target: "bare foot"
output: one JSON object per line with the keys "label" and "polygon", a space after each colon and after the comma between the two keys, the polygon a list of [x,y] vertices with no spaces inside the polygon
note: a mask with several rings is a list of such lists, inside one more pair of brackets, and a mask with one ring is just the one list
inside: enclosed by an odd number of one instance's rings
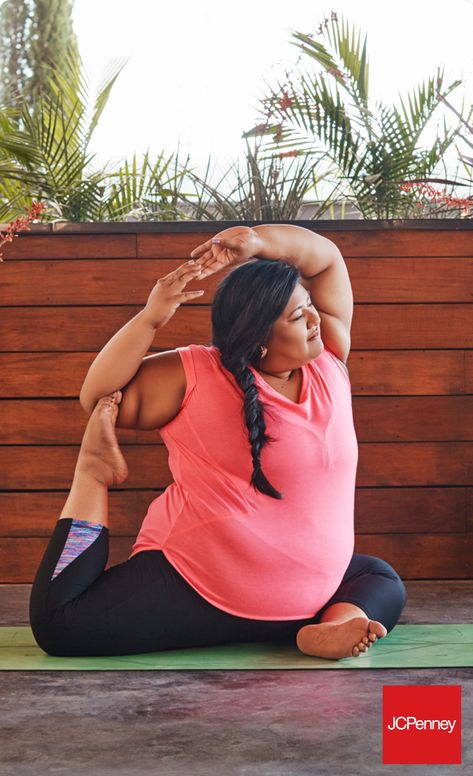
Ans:
{"label": "bare foot", "polygon": [[377,639],[387,635],[387,630],[380,622],[359,616],[343,622],[329,622],[303,626],[299,631],[296,638],[298,648],[305,654],[330,659],[338,659],[346,657],[357,656],[368,649]]}
{"label": "bare foot", "polygon": [[115,425],[118,413],[118,405],[123,397],[121,391],[117,391],[99,400],[89,419],[83,438],[77,462],[76,469],[86,473],[107,486],[116,486],[124,482],[128,475],[128,467],[118,444],[115,429]]}

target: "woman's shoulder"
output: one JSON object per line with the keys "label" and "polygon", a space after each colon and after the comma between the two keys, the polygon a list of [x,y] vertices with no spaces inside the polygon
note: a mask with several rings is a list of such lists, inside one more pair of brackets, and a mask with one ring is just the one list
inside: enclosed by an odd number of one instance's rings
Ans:
{"label": "woman's shoulder", "polygon": [[325,344],[321,354],[308,363],[312,369],[324,371],[324,369],[330,368],[330,365],[334,365],[337,369],[342,371],[349,381],[349,372],[346,364],[336,356],[334,352]]}
{"label": "woman's shoulder", "polygon": [[207,344],[198,344],[192,343],[185,346],[178,346],[175,351],[185,351],[187,350],[191,352],[207,354],[211,355],[219,352],[215,346]]}
{"label": "woman's shoulder", "polygon": [[206,365],[215,366],[220,365],[219,352],[216,347],[210,345],[194,344],[189,344],[189,345],[176,348],[176,353],[179,353],[182,359],[192,360],[195,368],[200,366],[201,367]]}

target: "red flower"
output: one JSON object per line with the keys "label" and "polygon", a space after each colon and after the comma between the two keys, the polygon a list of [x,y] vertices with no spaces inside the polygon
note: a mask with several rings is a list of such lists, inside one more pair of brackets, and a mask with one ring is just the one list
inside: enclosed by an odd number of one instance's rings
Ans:
{"label": "red flower", "polygon": [[[421,182],[410,182],[399,185],[401,190],[411,192],[415,186],[419,193],[434,203],[443,203],[448,206],[461,208],[462,213],[469,213],[469,207],[473,206],[473,201],[465,198],[457,198],[449,196],[445,187],[439,191],[435,189],[435,187],[429,184]],[[417,207],[419,207],[421,203],[417,203]]]}
{"label": "red flower", "polygon": [[[24,230],[30,230],[29,223],[37,219],[47,206],[43,203],[33,202],[28,212],[26,217],[22,217],[15,219],[8,224],[6,233],[0,233],[0,247],[6,243],[12,242],[14,238],[18,236],[18,232]],[[0,261],[4,262],[2,255],[0,252]]]}
{"label": "red flower", "polygon": [[280,109],[282,112],[286,112],[288,107],[292,105],[293,101],[285,91],[283,95],[283,96],[279,101],[279,105]]}

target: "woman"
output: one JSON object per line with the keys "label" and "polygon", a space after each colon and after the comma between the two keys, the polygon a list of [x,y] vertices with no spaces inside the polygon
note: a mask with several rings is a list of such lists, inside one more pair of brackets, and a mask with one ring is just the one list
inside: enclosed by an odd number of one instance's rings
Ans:
{"label": "woman", "polygon": [[[338,248],[327,239],[295,224],[228,228],[190,253],[195,258],[157,281],[143,310],[113,336],[91,365],[80,394],[81,405],[89,415],[70,492],[34,580],[30,602],[30,623],[39,647],[53,656],[121,655],[235,642],[294,640],[302,653],[333,659],[359,655],[394,627],[406,602],[406,590],[394,568],[379,558],[354,553],[353,511],[358,450],[353,422],[350,383],[345,363],[349,350],[353,300],[347,269]],[[108,487],[123,484],[129,471],[116,439],[115,427],[159,430],[167,449],[174,482],[150,505],[128,560],[104,571],[108,558]],[[166,324],[182,302],[198,298],[204,291],[184,291],[187,284],[233,264],[238,265],[220,282],[212,306],[212,346],[191,345],[145,357],[159,328]]]}

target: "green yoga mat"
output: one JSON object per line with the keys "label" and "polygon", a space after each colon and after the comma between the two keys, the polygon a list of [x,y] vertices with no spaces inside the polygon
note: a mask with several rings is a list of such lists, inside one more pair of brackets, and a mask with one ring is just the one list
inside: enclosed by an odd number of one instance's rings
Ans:
{"label": "green yoga mat", "polygon": [[0,670],[15,670],[19,671],[36,670],[177,670],[320,669],[376,669],[454,667],[473,667],[473,624],[451,624],[446,625],[398,625],[384,638],[375,643],[367,652],[355,657],[331,660],[307,656],[300,652],[295,643],[236,643],[227,645],[174,650],[115,657],[74,657],[60,658],[47,655],[36,643],[29,627],[0,627]]}

